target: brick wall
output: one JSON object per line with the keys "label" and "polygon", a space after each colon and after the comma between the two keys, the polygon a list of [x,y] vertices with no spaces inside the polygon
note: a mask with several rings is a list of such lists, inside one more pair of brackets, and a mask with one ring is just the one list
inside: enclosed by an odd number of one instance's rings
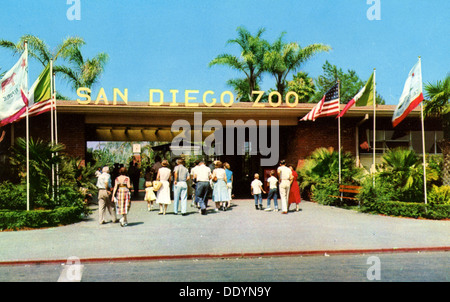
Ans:
{"label": "brick wall", "polygon": [[[338,120],[334,118],[320,118],[313,122],[299,122],[298,127],[291,127],[281,130],[291,132],[283,135],[286,142],[283,144],[287,150],[282,153],[287,162],[297,165],[300,162],[306,158],[316,149],[322,147],[333,147],[336,151],[338,148]],[[351,119],[341,119],[341,146],[345,152],[350,152],[355,156],[355,126],[358,121]]]}
{"label": "brick wall", "polygon": [[[66,147],[66,152],[72,156],[84,158],[86,150],[85,135],[85,124],[83,115],[67,114],[58,114],[58,142],[64,144]],[[34,139],[40,138],[44,141],[49,142],[51,138],[50,115],[48,112],[40,115],[29,118],[29,126],[30,136]],[[25,119],[19,122],[14,124],[14,137],[26,137],[26,124]],[[8,137],[8,145],[10,140]]]}

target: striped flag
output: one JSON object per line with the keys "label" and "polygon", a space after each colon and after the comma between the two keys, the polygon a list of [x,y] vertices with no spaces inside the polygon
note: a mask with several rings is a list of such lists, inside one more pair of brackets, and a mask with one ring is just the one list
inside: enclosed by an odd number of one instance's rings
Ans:
{"label": "striped flag", "polygon": [[337,117],[342,117],[347,111],[350,108],[354,105],[359,106],[366,106],[373,105],[374,84],[373,77],[374,79],[374,74],[373,72],[363,88],[354,96],[352,100],[349,101],[345,107],[340,113]]}
{"label": "striped flag", "polygon": [[339,96],[339,83],[336,83],[323,97],[320,102],[316,104],[316,105],[307,115],[303,117],[300,121],[306,121],[310,120],[315,121],[315,119],[319,117],[330,116],[334,115],[339,114],[339,105],[340,101]]}
{"label": "striped flag", "polygon": [[408,77],[405,83],[404,88],[397,107],[394,112],[393,118],[392,119],[393,127],[395,127],[423,100],[422,85],[421,63],[420,60],[414,66],[409,73]]}
{"label": "striped flag", "polygon": [[[51,79],[50,74],[50,65],[48,64],[38,78],[34,83],[30,89],[28,96],[23,95],[24,99],[27,99],[30,107],[29,106],[28,115],[31,116],[38,115],[45,112],[52,110],[52,103],[50,87],[50,83]],[[26,113],[24,113],[20,116],[19,120],[26,117]]]}

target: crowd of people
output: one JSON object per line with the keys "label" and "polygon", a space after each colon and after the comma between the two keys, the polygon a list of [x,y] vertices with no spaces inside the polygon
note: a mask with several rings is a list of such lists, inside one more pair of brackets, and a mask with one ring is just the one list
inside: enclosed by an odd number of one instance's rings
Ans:
{"label": "crowd of people", "polygon": [[[196,207],[201,215],[207,215],[206,210],[209,198],[211,198],[215,212],[226,211],[230,208],[232,199],[233,175],[229,164],[216,161],[210,166],[203,160],[197,160],[189,172],[183,158],[177,159],[175,167],[171,171],[168,160],[157,157],[154,165],[146,169],[144,174],[145,184],[145,199],[148,211],[152,211],[156,203],[159,207],[159,215],[166,215],[168,206],[172,203],[171,192],[173,192],[173,212],[176,216],[180,212],[183,216],[187,214],[188,193],[192,187],[192,202],[191,206]],[[119,222],[121,226],[126,226],[128,222],[127,217],[131,203],[131,190],[133,186],[133,194],[138,195],[140,171],[138,164],[133,159],[128,170],[122,165],[115,165],[111,176],[109,172],[109,167],[104,167],[101,172],[96,174],[97,178],[99,214],[99,224],[105,223],[105,214],[109,213],[113,222]],[[268,184],[269,189],[265,211],[279,211],[278,204],[278,196],[280,197],[282,214],[287,214],[290,205],[295,203],[297,212],[301,201],[300,189],[297,180],[298,176],[293,165],[287,165],[283,159],[276,171],[272,170],[269,177],[264,181]],[[267,193],[258,173],[255,174],[250,186],[250,193],[254,198],[256,210],[263,210],[263,200],[262,195]],[[118,221],[116,215],[123,215]],[[272,199],[274,206],[272,210],[271,206]]]}

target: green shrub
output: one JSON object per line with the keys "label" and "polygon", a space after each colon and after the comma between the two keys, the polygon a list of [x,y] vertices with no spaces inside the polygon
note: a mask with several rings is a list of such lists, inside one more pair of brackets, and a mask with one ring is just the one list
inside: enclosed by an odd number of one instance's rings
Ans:
{"label": "green shrub", "polygon": [[441,219],[446,219],[450,218],[450,205],[448,204],[443,205],[439,204],[430,204],[410,202],[386,201],[366,201],[361,208],[362,212],[376,213],[391,216],[396,216],[416,218]]}
{"label": "green shrub", "polygon": [[441,186],[439,187],[435,185],[433,185],[432,189],[429,193],[427,197],[429,203],[432,204],[445,204],[450,205],[450,186]]}
{"label": "green shrub", "polygon": [[15,230],[27,227],[30,228],[35,228],[50,227],[74,223],[81,220],[81,215],[83,211],[83,207],[62,207],[52,210],[43,210],[21,211],[14,211],[0,210],[0,230],[7,229],[13,229]]}
{"label": "green shrub", "polygon": [[312,196],[313,200],[321,204],[328,205],[339,205],[340,199],[335,198],[329,196],[339,196],[339,185],[338,180],[332,179],[325,179],[322,181],[317,183],[312,189]]}
{"label": "green shrub", "polygon": [[8,181],[4,181],[6,182],[0,183],[0,209],[21,210],[26,210],[26,186],[22,184],[16,185]]}

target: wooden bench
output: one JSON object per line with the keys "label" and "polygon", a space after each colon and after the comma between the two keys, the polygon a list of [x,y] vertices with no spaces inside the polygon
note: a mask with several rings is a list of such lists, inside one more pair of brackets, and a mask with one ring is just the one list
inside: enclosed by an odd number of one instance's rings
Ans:
{"label": "wooden bench", "polygon": [[358,200],[358,205],[360,205],[360,204],[359,200],[355,197],[351,197],[343,196],[343,193],[351,193],[355,195],[359,193],[362,187],[363,186],[349,185],[340,185],[339,187],[339,191],[341,194],[341,196],[334,196],[330,195],[329,197],[339,198],[343,199]]}

